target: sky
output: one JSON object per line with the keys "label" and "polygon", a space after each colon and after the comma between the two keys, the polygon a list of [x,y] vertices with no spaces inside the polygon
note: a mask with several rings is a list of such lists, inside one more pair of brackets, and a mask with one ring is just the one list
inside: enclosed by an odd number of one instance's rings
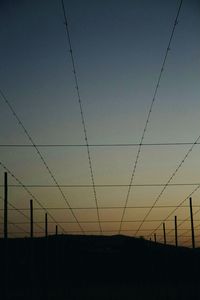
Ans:
{"label": "sky", "polygon": [[[55,224],[59,224],[59,232],[72,233],[76,234],[81,232],[76,220],[80,222],[85,234],[100,234],[96,205],[76,88],[61,2],[56,0],[42,1],[0,1],[0,88],[11,105],[41,153],[59,185],[66,185],[62,187],[63,197],[46,169],[34,147],[24,147],[31,144],[18,122],[1,96],[0,101],[0,162],[23,183],[49,214],[49,233],[55,233]],[[180,2],[176,1],[119,0],[97,1],[64,0],[65,5],[84,116],[95,184],[96,197],[103,234],[119,234],[119,227],[139,146],[128,146],[123,144],[139,144],[141,139],[167,47]],[[199,122],[200,106],[199,96],[200,64],[200,3],[196,0],[184,0],[180,12],[158,90],[143,140],[143,144],[176,143],[194,143],[200,134]],[[189,183],[197,185],[168,186],[163,193],[149,214],[149,211],[164,186],[133,186],[130,191],[120,233],[135,236],[143,236],[149,238],[156,227],[158,238],[162,241],[162,223],[171,212],[172,214],[166,221],[168,243],[174,243],[174,214],[178,216],[180,239],[181,243],[190,245],[189,222],[180,223],[189,217],[189,208],[182,206],[172,213],[175,208],[200,184],[200,145],[195,145],[170,183],[175,184]],[[143,145],[141,149],[133,182],[134,185],[165,185],[181,162],[193,144],[180,145]],[[9,237],[21,236],[29,236],[29,201],[31,196],[22,186],[14,187],[10,186],[9,191],[9,203],[21,211],[9,210]],[[34,199],[35,236],[44,236],[44,211]],[[200,217],[200,190],[193,194],[195,228],[197,235]],[[1,198],[0,233],[3,234],[3,201]],[[1,185],[3,185],[5,168],[0,165]],[[10,185],[20,184],[9,174],[8,179]],[[4,186],[0,187],[0,197],[4,197]],[[97,185],[125,185],[105,187]],[[105,146],[105,145],[121,144],[121,146]],[[64,198],[66,198],[73,212],[69,208]],[[68,185],[88,185],[77,187]],[[52,145],[71,145],[56,147]],[[141,224],[148,213],[147,220]],[[188,206],[188,199],[183,205]]]}

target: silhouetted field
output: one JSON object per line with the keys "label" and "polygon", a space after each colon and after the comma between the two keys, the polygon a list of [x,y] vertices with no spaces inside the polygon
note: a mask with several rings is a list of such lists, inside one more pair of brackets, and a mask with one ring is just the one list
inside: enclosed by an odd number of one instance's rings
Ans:
{"label": "silhouetted field", "polygon": [[0,299],[17,299],[21,300],[34,299],[40,300],[53,299],[58,300],[63,299],[91,299],[95,300],[112,299],[133,299],[137,300],[142,299],[149,300],[164,299],[193,299],[200,300],[200,250],[194,250],[186,248],[176,248],[172,246],[166,246],[149,242],[142,239],[138,239],[121,236],[103,237],[105,236],[68,236],[53,236],[48,238],[22,239],[14,239],[5,241],[0,239],[0,245],[1,265],[0,269],[1,277],[1,295]]}

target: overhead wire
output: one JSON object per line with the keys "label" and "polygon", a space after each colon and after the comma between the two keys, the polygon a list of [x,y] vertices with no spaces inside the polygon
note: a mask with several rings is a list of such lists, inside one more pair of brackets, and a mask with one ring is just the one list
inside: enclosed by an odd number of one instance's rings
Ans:
{"label": "overhead wire", "polygon": [[[9,210],[13,210],[16,211],[20,214],[25,218],[29,220],[31,219],[24,213],[23,214],[23,210],[20,209],[15,206],[9,202],[8,201],[8,205],[13,208],[11,209],[8,208],[8,212]],[[38,222],[33,223],[40,228],[41,230],[42,228],[38,223]],[[4,198],[0,197],[1,200],[4,200],[2,199]],[[9,223],[11,223],[10,220]],[[29,210],[31,209],[26,209]]]}
{"label": "overhead wire", "polygon": [[[45,212],[46,213],[48,214],[55,223],[56,225],[57,223],[57,221],[55,219],[46,209],[40,202],[31,192],[22,182],[15,174],[14,176],[14,173],[7,168],[4,163],[0,161],[0,165],[13,179],[14,177],[14,179],[31,197],[31,199],[33,199]],[[64,231],[64,228],[58,224],[63,231]]]}
{"label": "overhead wire", "polygon": [[[190,242],[191,238],[191,234],[190,236],[185,236],[185,234],[181,234],[179,237],[180,239],[180,237],[184,238],[188,238],[186,237],[190,238],[190,240],[188,239],[184,242],[182,243],[184,244]],[[194,229],[194,230],[198,228],[199,226],[200,228],[200,224],[199,224],[195,226]],[[191,229],[187,230],[186,234],[187,233],[192,230]],[[197,237],[195,237],[195,241],[197,241]]]}
{"label": "overhead wire", "polygon": [[[177,228],[183,225],[185,222],[190,221],[190,216],[182,220],[178,220],[181,222],[177,225]],[[200,212],[200,208],[195,212],[193,213],[193,217],[194,216]],[[194,229],[198,228],[200,225],[200,224],[199,224],[195,226]],[[188,196],[184,201],[184,202],[188,199],[189,199],[190,196]],[[168,232],[168,233],[172,233],[171,232],[173,229]],[[197,221],[199,220],[194,220],[194,222]],[[191,231],[191,229],[187,230],[190,231]],[[178,236],[180,237],[183,235]],[[192,207],[195,208],[195,206]]]}
{"label": "overhead wire", "polygon": [[[9,225],[13,225],[15,227],[19,230],[20,230],[25,233],[29,233],[25,230],[23,230],[25,229],[20,226],[18,226],[20,225],[15,222],[9,221]],[[3,221],[3,218],[4,217],[0,216],[0,217]],[[1,225],[5,223],[0,223]],[[23,224],[22,222],[21,225]]]}
{"label": "overhead wire", "polygon": [[[163,221],[164,222],[176,212],[180,207],[184,207],[183,204],[197,191],[200,187],[200,183],[194,190],[177,205],[175,207],[167,216]],[[161,222],[151,233],[151,235],[155,233],[159,228],[162,224]],[[155,205],[154,209],[156,207]],[[198,212],[200,211],[199,209]],[[193,207],[195,207],[194,205]]]}
{"label": "overhead wire", "polygon": [[[123,209],[123,206],[99,206],[99,209],[104,210],[106,210]],[[89,207],[85,206],[87,207],[73,207],[73,210],[94,210],[97,208],[95,207]],[[153,209],[160,209],[171,208],[175,208],[178,206],[172,205],[160,205],[162,206],[157,206]],[[48,210],[69,210],[69,208],[65,207],[44,207]],[[151,207],[152,206],[130,206],[127,208],[132,209],[147,209]],[[35,207],[34,210],[41,210],[44,208]],[[27,208],[19,208],[21,210],[25,210],[23,211],[30,210]],[[197,207],[200,208],[200,205],[193,205],[193,207]],[[190,206],[186,205],[181,207],[185,208],[187,208]],[[0,211],[2,210],[4,209],[0,209]],[[148,221],[147,219],[145,222]],[[12,210],[11,208],[10,210]]]}
{"label": "overhead wire", "polygon": [[[99,222],[97,221],[85,220],[80,222],[83,224],[96,224]],[[102,220],[101,223],[118,223],[121,221],[119,220]],[[74,221],[61,221],[58,223],[65,224],[76,224],[76,222]],[[142,221],[140,220],[127,220],[123,222],[126,223],[136,223]],[[21,221],[19,222],[15,222],[12,224],[29,224],[29,222]],[[159,219],[160,220],[148,220],[147,223],[158,222],[163,221]],[[50,224],[56,224],[52,221],[47,222]],[[173,227],[172,229],[168,229],[170,230],[167,234],[174,230]],[[38,221],[37,224],[43,223],[42,221]],[[171,222],[174,220],[169,220],[169,222]],[[184,230],[188,230],[186,229],[181,229]],[[2,223],[0,223],[0,224],[4,224]],[[195,220],[198,221],[200,220]],[[152,229],[147,229],[150,230]],[[200,226],[199,224],[198,226]],[[147,230],[146,228],[145,230]]]}
{"label": "overhead wire", "polygon": [[[65,188],[89,188],[93,187],[93,185],[87,184],[61,184],[60,187]],[[127,187],[130,185],[128,184],[95,184],[95,187],[100,188],[112,188],[123,187]],[[161,187],[167,185],[164,183],[145,183],[143,184],[133,184],[130,186],[135,187]],[[26,187],[35,188],[54,188],[58,187],[56,185],[48,184],[26,184]],[[169,182],[168,187],[179,186],[196,186],[200,185],[200,183],[174,183],[170,184]],[[8,183],[8,187],[18,188],[21,185],[9,184]],[[0,187],[3,187],[3,185],[0,185]]]}
{"label": "overhead wire", "polygon": [[[156,198],[152,205],[150,209],[145,216],[142,223],[140,225],[138,229],[136,235],[140,230],[140,229],[147,218],[155,206],[156,204],[159,200],[168,186],[168,185],[176,175],[177,173],[185,162],[188,157],[192,151],[194,147],[200,138],[200,134],[193,144],[186,153],[183,158],[178,165],[175,170],[170,177],[161,191]],[[195,192],[196,191],[200,186],[197,186],[197,188],[195,188]],[[193,191],[192,195],[194,193]]]}
{"label": "overhead wire", "polygon": [[[6,105],[7,105],[13,115],[17,121],[19,125],[22,129],[30,142],[36,151],[41,160],[43,164],[53,181],[57,187],[62,197],[69,208],[71,207],[64,193],[60,187],[57,180],[52,172],[43,156],[38,148],[35,143],[29,132],[27,130],[19,117],[15,111],[13,107],[10,102],[1,89],[0,88],[0,93],[1,97]],[[71,213],[76,221],[78,225],[81,229],[84,234],[84,230],[81,227],[77,218],[72,209],[71,208]]]}
{"label": "overhead wire", "polygon": [[[85,230],[85,233],[98,233],[100,234],[99,230]],[[74,233],[79,234],[82,232],[80,231],[75,230],[71,230],[70,229],[69,234]],[[117,233],[117,229],[115,230],[103,230],[107,233]],[[122,232],[133,232],[136,230],[134,229],[123,229]],[[35,234],[39,234],[44,232],[42,231],[39,231],[35,232]],[[18,234],[22,234],[22,232],[13,232],[11,233]],[[55,234],[55,232],[53,231],[49,231],[49,234]],[[157,236],[162,236],[161,234]]]}
{"label": "overhead wire", "polygon": [[81,120],[84,134],[84,137],[86,145],[88,159],[89,165],[90,173],[93,189],[94,198],[97,212],[97,217],[98,219],[100,232],[102,232],[102,231],[99,212],[98,205],[97,192],[96,192],[94,176],[92,160],[89,146],[88,137],[85,119],[83,108],[82,100],[80,95],[80,91],[77,73],[75,64],[75,60],[72,48],[71,35],[70,37],[69,25],[65,7],[64,0],[61,0],[62,7],[66,32],[67,40],[68,42],[70,55],[72,63],[72,67],[73,71],[75,84],[78,102],[81,116]]}
{"label": "overhead wire", "polygon": [[[170,42],[166,54],[159,78],[154,95],[153,101],[152,101],[147,119],[141,140],[141,143],[137,144],[97,144],[91,145],[88,143],[86,127],[84,132],[86,135],[86,145],[36,145],[33,141],[32,145],[0,145],[0,147],[33,147],[37,149],[39,147],[87,147],[89,163],[91,168],[90,169],[92,181],[92,185],[59,185],[59,187],[93,187],[93,189],[97,187],[117,187],[128,186],[131,191],[131,186],[164,186],[163,190],[161,191],[161,195],[167,187],[171,186],[184,185],[193,185],[197,186],[192,194],[200,188],[200,184],[170,184],[171,181],[181,167],[188,155],[186,154],[184,158],[173,173],[169,179],[166,184],[160,185],[143,185],[145,184],[137,185],[133,184],[134,178],[138,163],[141,149],[142,146],[149,146],[172,145],[192,145],[188,152],[191,152],[194,146],[200,144],[199,142],[189,143],[167,143],[143,144],[143,142],[150,116],[153,106],[164,67],[167,56],[170,49]],[[131,184],[127,185],[95,185],[93,171],[92,166],[92,162],[90,154],[89,147],[107,147],[120,146],[118,147],[128,146],[139,146],[135,162],[131,179]],[[101,209],[98,204],[96,190],[95,190],[94,194],[95,198],[96,208],[75,208],[71,207],[65,208],[73,211],[75,209],[97,209],[97,213],[99,213],[99,209]],[[132,208],[127,206],[128,200],[126,197],[127,202],[123,208],[123,213],[122,218],[120,221],[120,231],[125,231],[121,229],[122,222],[135,222],[133,221],[123,221],[126,208]],[[175,207],[174,211],[170,213],[169,218],[180,206],[187,207],[182,205],[189,197],[189,196],[177,206],[165,206],[168,207]],[[51,185],[26,185],[26,187],[57,187],[56,183],[55,186]],[[147,207],[151,210],[160,206],[155,206],[157,202],[161,196],[157,196],[158,200],[154,202],[153,206]],[[137,232],[145,230],[140,228],[144,222],[148,222],[150,220],[143,219],[140,227],[138,228]],[[21,121],[17,119],[19,123],[23,129],[25,133],[30,134],[26,130],[22,123],[20,124]],[[98,222],[101,231],[101,222],[105,221],[101,221],[98,214]],[[76,74],[74,60],[72,60],[74,68],[75,74],[74,74],[77,79]],[[70,42],[70,52],[73,59],[72,48]],[[182,4],[182,0],[179,7],[178,15]],[[82,108],[81,98],[80,100],[80,108]],[[79,85],[77,91],[79,97]],[[110,209],[114,209],[118,207],[110,207]],[[16,187],[19,185],[11,185],[10,186]],[[83,110],[81,116],[84,117]],[[128,199],[129,197],[130,191],[128,191]],[[104,207],[104,209],[109,209],[109,207]],[[63,5],[64,7],[64,1],[62,0]],[[56,208],[47,208],[50,209],[56,209]],[[171,40],[172,40],[173,35],[172,33]],[[200,136],[196,139],[199,140]],[[156,230],[160,227],[161,223]],[[68,24],[66,24],[68,30]],[[175,24],[173,30],[175,30]],[[45,165],[45,161],[43,161],[44,165]],[[40,208],[43,209],[48,209],[46,208]],[[48,169],[48,164],[46,166]],[[139,206],[135,208],[140,208]],[[62,208],[57,208],[58,210]],[[149,214],[145,217],[147,218]],[[114,222],[113,220],[109,222]],[[63,223],[68,223],[67,221]],[[10,106],[8,105],[13,112]],[[178,20],[178,16],[176,20]],[[20,181],[17,182],[20,183]]]}
{"label": "overhead wire", "polygon": [[134,164],[133,169],[131,176],[130,183],[127,194],[124,207],[122,214],[119,230],[119,234],[120,233],[122,226],[123,221],[125,214],[131,190],[131,186],[133,182],[135,175],[140,155],[141,149],[146,132],[152,111],[156,98],[158,91],[159,86],[161,81],[164,69],[167,59],[170,50],[171,44],[178,21],[179,16],[182,5],[183,0],[181,0],[178,9],[175,19],[172,29],[167,47],[159,74],[157,82],[155,88],[153,96],[145,124],[141,138],[136,157]]}
{"label": "overhead wire", "polygon": [[[99,144],[88,144],[89,147],[136,147],[140,146],[140,143],[103,143]],[[156,142],[154,143],[142,143],[141,146],[184,146],[191,145],[194,143],[190,142],[164,142],[162,143]],[[87,144],[35,144],[36,147],[40,148],[53,147],[51,148],[58,147],[87,147]],[[29,144],[0,144],[0,147],[3,148],[30,148],[34,147],[33,145]],[[197,145],[200,145],[200,143],[197,143]]]}

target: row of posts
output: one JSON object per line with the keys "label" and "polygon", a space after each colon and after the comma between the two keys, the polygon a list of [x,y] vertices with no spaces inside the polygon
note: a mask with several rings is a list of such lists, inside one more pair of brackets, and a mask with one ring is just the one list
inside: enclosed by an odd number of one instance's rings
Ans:
{"label": "row of posts", "polygon": [[[5,172],[4,175],[4,239],[7,239],[8,237],[8,183],[7,172]],[[33,217],[33,201],[31,198],[30,203],[30,237],[33,238],[34,234],[34,230],[33,226],[34,222]],[[46,212],[45,215],[45,236],[48,237],[48,216]],[[58,227],[56,224],[55,231],[56,236],[58,233]]]}
{"label": "row of posts", "polygon": [[[4,175],[4,238],[7,239],[8,235],[8,185],[7,172],[5,172]],[[191,232],[192,236],[192,247],[195,248],[195,242],[194,227],[193,216],[192,203],[192,199],[190,196],[189,200],[190,208]],[[32,239],[34,234],[33,225],[33,200],[30,200],[30,236]],[[177,216],[175,216],[175,242],[176,248],[178,245],[178,241],[177,222]],[[48,216],[46,212],[45,214],[45,235],[47,238],[48,234]],[[166,244],[166,234],[165,223],[163,223],[164,244]],[[155,234],[154,232],[154,241],[157,242],[156,232]],[[56,225],[55,233],[58,234],[58,226]]]}
{"label": "row of posts", "polygon": [[[190,213],[191,230],[192,242],[192,248],[195,248],[195,239],[194,228],[193,213],[192,202],[192,198],[190,197],[189,199]],[[177,248],[178,246],[178,238],[177,221],[177,217],[176,215],[174,219],[175,227],[175,244]],[[163,234],[164,244],[166,245],[167,243],[166,238],[166,234],[165,223],[163,223]],[[154,240],[156,244],[157,241],[157,237],[155,232],[154,234]]]}

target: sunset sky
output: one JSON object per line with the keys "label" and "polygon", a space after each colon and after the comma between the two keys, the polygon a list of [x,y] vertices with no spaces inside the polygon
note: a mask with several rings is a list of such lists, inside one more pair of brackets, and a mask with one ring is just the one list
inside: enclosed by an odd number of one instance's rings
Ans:
{"label": "sunset sky", "polygon": [[[100,218],[103,234],[118,234],[132,173],[145,124],[180,2],[172,0],[122,0],[95,1],[89,0],[66,0],[65,5],[84,116],[91,159]],[[86,234],[100,234],[99,226],[89,164],[76,88],[61,2],[56,0],[42,1],[0,1],[0,88],[36,145],[59,185],[65,185],[61,189]],[[198,0],[184,0],[180,12],[156,97],[144,137],[143,144],[192,143],[173,145],[142,145],[133,182],[128,201],[123,220],[121,234],[149,237],[160,224],[157,230],[158,239],[162,242],[162,222],[172,213],[166,221],[167,238],[169,243],[174,243],[174,215],[178,216],[178,225],[189,216],[188,199],[172,214],[173,210],[197,188],[200,183],[200,145],[195,145],[169,184],[197,184],[195,185],[175,185],[167,187],[148,216],[141,227],[142,222],[165,185],[190,149],[200,134],[200,4]],[[32,145],[1,95],[0,100],[0,187],[1,218],[0,232],[3,237],[3,198],[4,166],[20,180],[49,213],[49,233],[55,233],[55,224],[59,224],[59,233],[82,233],[73,215],[55,183],[46,169],[34,147],[24,147]],[[9,237],[29,236],[29,207],[30,196],[24,187],[9,187],[9,203],[20,210],[25,216],[15,210],[9,210]],[[34,206],[35,236],[44,236],[44,211],[34,199]],[[196,234],[200,235],[200,188],[192,196]],[[180,241],[185,245],[191,245],[190,225],[188,221],[179,226]],[[9,185],[20,184],[8,174]]]}

